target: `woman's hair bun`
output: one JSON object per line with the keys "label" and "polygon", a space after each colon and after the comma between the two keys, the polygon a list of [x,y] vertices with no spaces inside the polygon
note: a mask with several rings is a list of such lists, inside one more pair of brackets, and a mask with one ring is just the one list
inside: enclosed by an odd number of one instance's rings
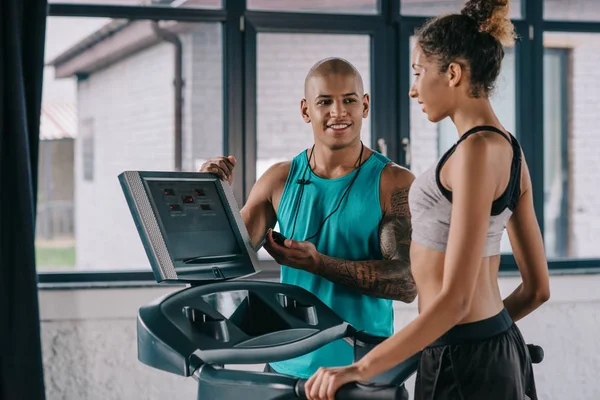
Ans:
{"label": "woman's hair bun", "polygon": [[465,5],[461,11],[462,14],[471,18],[476,22],[480,32],[487,32],[505,46],[509,46],[513,44],[516,37],[514,26],[510,20],[509,15],[509,0],[469,0]]}

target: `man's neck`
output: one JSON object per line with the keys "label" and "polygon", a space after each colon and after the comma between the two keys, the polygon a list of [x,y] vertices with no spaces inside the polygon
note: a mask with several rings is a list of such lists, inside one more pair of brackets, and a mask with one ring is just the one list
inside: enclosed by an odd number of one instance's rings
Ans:
{"label": "man's neck", "polygon": [[[346,147],[338,149],[333,149],[317,142],[315,145],[310,165],[314,173],[324,178],[330,179],[340,177],[349,173],[359,166],[359,157],[363,146],[362,141],[358,140]],[[361,164],[368,156],[366,147],[363,151]],[[309,158],[312,150],[308,149],[308,154]]]}

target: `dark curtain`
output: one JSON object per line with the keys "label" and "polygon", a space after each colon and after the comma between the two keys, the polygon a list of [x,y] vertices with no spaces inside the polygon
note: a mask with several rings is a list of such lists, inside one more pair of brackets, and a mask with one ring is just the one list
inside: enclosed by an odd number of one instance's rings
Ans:
{"label": "dark curtain", "polygon": [[0,0],[0,399],[44,399],[45,395],[42,363],[35,254],[34,248],[40,113],[42,89],[47,0]]}

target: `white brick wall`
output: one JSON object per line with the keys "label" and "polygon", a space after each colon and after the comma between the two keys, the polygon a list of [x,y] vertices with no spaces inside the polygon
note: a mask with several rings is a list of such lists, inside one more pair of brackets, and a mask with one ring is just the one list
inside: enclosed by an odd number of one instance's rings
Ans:
{"label": "white brick wall", "polygon": [[[77,142],[76,161],[76,265],[78,269],[92,269],[96,270],[148,268],[148,262],[123,196],[117,177],[123,170],[174,170],[174,93],[173,89],[174,67],[174,47],[168,43],[161,43],[94,74],[79,84],[78,99],[80,121],[90,118],[94,118],[94,180],[89,182],[83,179],[81,140]],[[187,170],[194,169],[194,159],[222,152],[222,76],[220,42],[220,24],[199,24],[198,31],[181,37],[184,53],[183,167]]]}
{"label": "white brick wall", "polygon": [[596,21],[600,20],[600,3],[596,0],[580,0],[576,1],[570,0],[543,0],[544,6],[544,19],[563,20],[581,20]]}
{"label": "white brick wall", "polygon": [[84,181],[83,174],[81,140],[77,140],[75,163],[76,189],[76,264],[78,269],[119,269],[145,267],[147,262],[116,176],[126,169],[173,170],[173,55],[173,50],[170,44],[160,44],[90,76],[88,80],[79,83],[78,98],[79,120],[94,118],[94,181]]}
{"label": "white brick wall", "polygon": [[217,155],[223,153],[223,114],[222,109],[223,99],[222,36],[221,24],[212,23],[203,23],[197,25],[192,34],[185,35],[183,45],[185,50],[184,75],[186,80],[184,100],[184,119],[185,127],[184,131],[188,133],[187,137],[192,139],[192,143],[184,143],[184,151],[187,155],[186,162],[183,167],[187,170],[197,170],[192,161]]}
{"label": "white brick wall", "polygon": [[571,241],[573,249],[572,256],[584,258],[589,257],[600,257],[600,251],[597,240],[600,236],[600,158],[598,154],[600,147],[600,136],[598,129],[600,122],[600,94],[595,89],[600,88],[600,35],[587,35],[578,37],[579,45],[573,50],[571,63],[572,73],[572,93],[570,141],[570,172],[569,181],[572,205],[571,210]]}

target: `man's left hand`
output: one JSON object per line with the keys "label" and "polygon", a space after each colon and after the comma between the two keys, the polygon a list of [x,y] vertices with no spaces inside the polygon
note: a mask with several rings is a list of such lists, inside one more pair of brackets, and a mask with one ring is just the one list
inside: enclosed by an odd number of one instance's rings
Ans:
{"label": "man's left hand", "polygon": [[317,269],[321,261],[321,254],[317,251],[315,246],[311,242],[305,241],[301,242],[289,239],[286,239],[283,246],[275,242],[272,235],[272,230],[268,229],[263,247],[274,259],[278,264],[288,266],[292,268],[300,269],[313,272]]}

